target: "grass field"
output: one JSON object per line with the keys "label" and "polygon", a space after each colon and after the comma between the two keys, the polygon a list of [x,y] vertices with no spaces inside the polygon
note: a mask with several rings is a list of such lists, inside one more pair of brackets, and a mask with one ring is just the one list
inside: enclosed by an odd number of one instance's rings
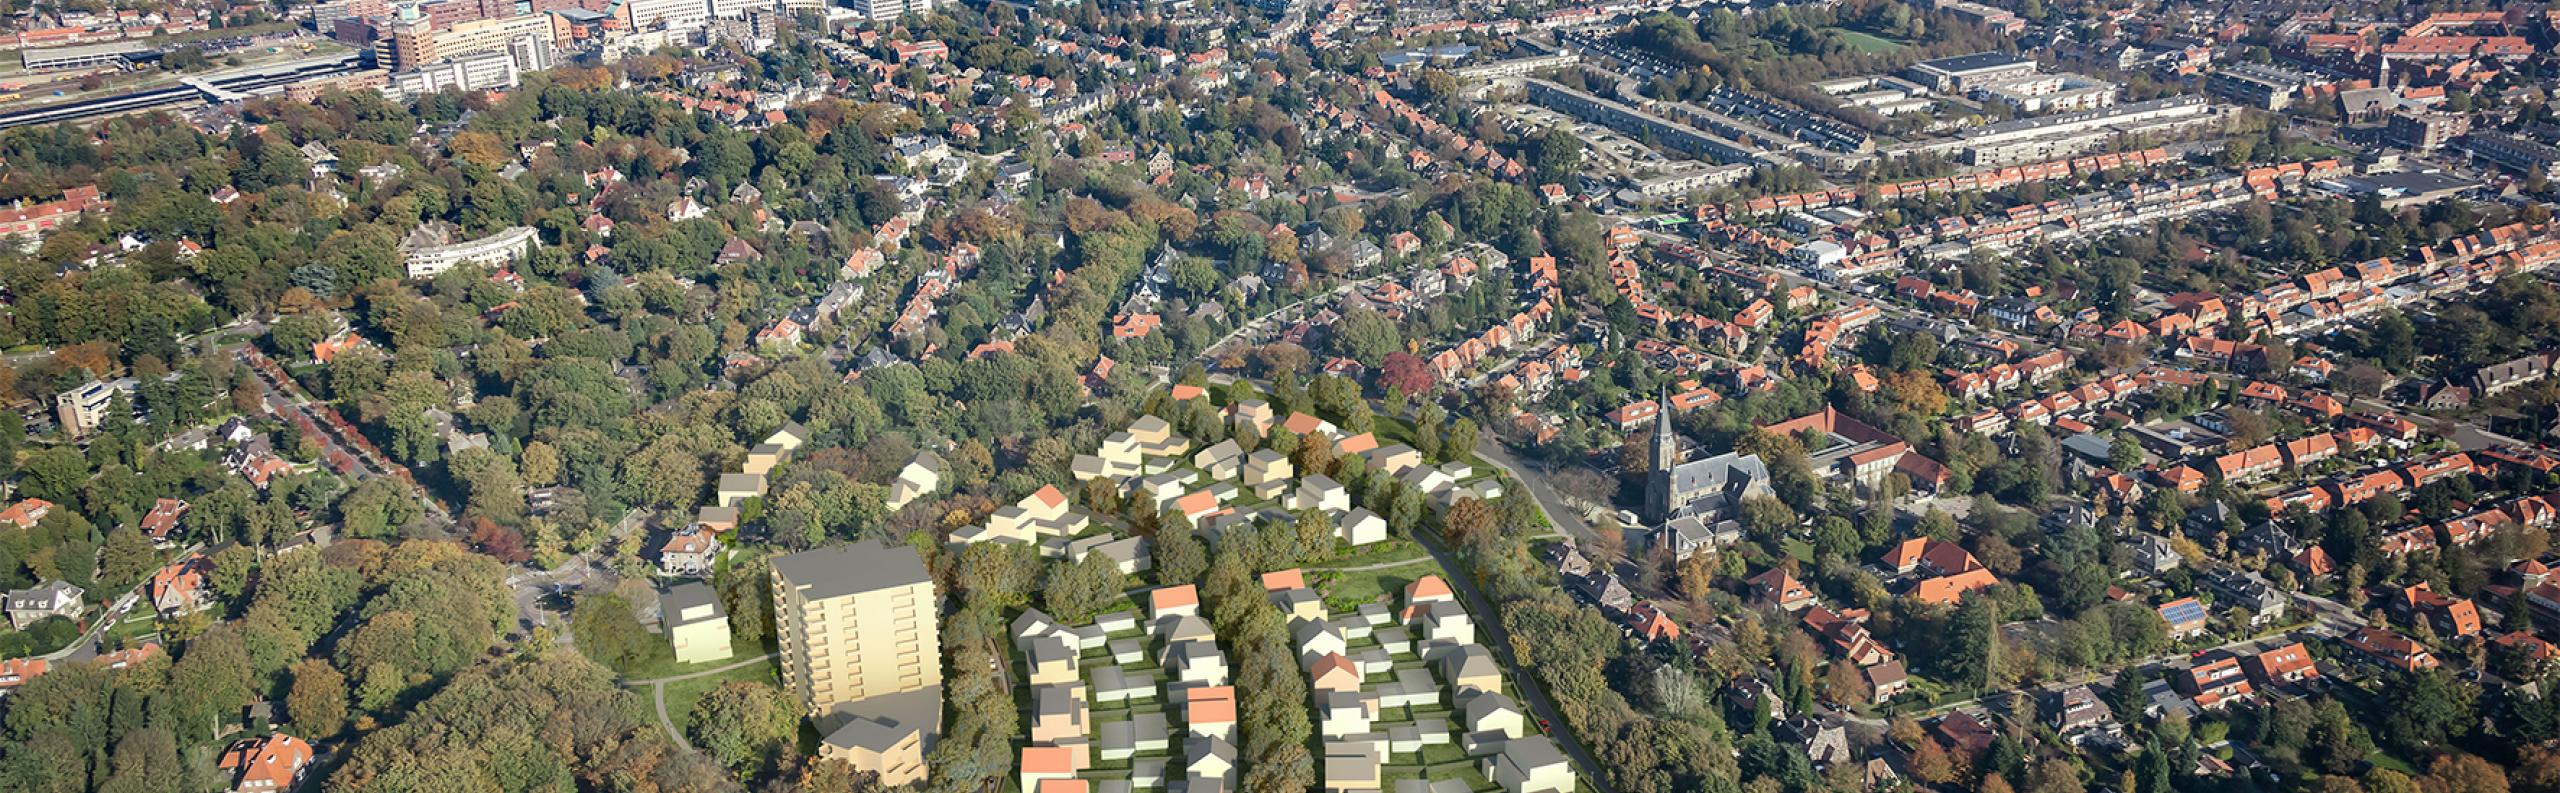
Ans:
{"label": "grass field", "polygon": [[1847,44],[1859,52],[1871,54],[1893,52],[1906,47],[1904,43],[1869,33],[1845,28],[1834,28]]}
{"label": "grass field", "polygon": [[732,640],[730,657],[711,661],[692,663],[679,663],[674,659],[672,647],[662,644],[656,647],[657,652],[650,658],[623,670],[617,670],[617,676],[625,680],[647,680],[713,669],[773,651],[773,647],[762,643]]}
{"label": "grass field", "polygon": [[778,668],[769,661],[765,663],[750,665],[717,674],[665,683],[665,695],[669,717],[678,729],[684,729],[686,720],[696,702],[711,690],[727,682],[742,680],[758,680],[778,685]]}
{"label": "grass field", "polygon": [[1410,564],[1380,569],[1349,572],[1328,572],[1323,574],[1334,578],[1331,582],[1318,587],[1328,605],[1342,604],[1355,605],[1377,601],[1381,595],[1399,595],[1405,586],[1425,575],[1437,574],[1442,571],[1436,561],[1425,558]]}

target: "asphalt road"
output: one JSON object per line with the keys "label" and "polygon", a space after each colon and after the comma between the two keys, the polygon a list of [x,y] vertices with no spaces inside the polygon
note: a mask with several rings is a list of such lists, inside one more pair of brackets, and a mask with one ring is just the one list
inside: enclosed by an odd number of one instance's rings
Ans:
{"label": "asphalt road", "polygon": [[1472,612],[1482,617],[1478,623],[1486,635],[1483,643],[1507,670],[1536,716],[1551,727],[1546,732],[1571,758],[1580,776],[1598,793],[1616,793],[1608,779],[1599,772],[1602,767],[1579,741],[1539,681],[1512,655],[1512,643],[1501,623],[1500,614],[1478,588],[1467,568],[1426,532],[1415,532],[1415,538],[1450,575],[1450,579]]}
{"label": "asphalt road", "polygon": [[1543,476],[1522,472],[1525,465],[1510,455],[1500,443],[1490,438],[1480,437],[1476,449],[1477,455],[1521,483],[1534,499],[1551,524],[1579,542],[1588,541],[1593,535],[1593,531],[1567,501],[1554,491],[1546,482]]}

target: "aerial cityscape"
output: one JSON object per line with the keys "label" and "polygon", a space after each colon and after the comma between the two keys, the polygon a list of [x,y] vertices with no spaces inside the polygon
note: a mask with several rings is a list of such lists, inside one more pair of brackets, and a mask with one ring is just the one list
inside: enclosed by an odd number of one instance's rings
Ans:
{"label": "aerial cityscape", "polygon": [[2096,0],[272,0],[23,0],[0,23],[0,790],[45,793],[1367,793],[2560,793],[2560,184],[2560,8],[2533,3]]}

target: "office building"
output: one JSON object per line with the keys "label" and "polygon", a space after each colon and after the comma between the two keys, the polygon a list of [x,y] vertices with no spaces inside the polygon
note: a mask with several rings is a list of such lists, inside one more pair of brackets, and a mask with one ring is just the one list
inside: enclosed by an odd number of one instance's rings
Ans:
{"label": "office building", "polygon": [[[524,15],[465,21],[447,27],[438,25],[430,38],[429,61],[493,52],[508,53],[520,47],[523,40],[532,39],[547,45],[553,38],[553,27],[549,14],[528,14]],[[540,59],[547,67],[550,56],[544,55]]]}
{"label": "office building", "polygon": [[401,97],[414,98],[447,90],[470,91],[508,89],[520,84],[520,73],[512,56],[503,52],[485,52],[457,58],[450,58],[390,75],[389,89]]}
{"label": "office building", "polygon": [[821,756],[849,761],[856,769],[880,773],[882,785],[904,785],[925,779],[924,754],[939,730],[942,674],[938,629],[939,607],[934,582],[913,550],[865,541],[777,557],[771,565],[777,638],[785,687],[822,734]]}
{"label": "office building", "polygon": [[59,395],[57,399],[57,419],[64,432],[75,437],[87,436],[96,430],[107,415],[115,397],[121,394],[129,397],[138,389],[138,381],[127,378],[114,381],[92,381]]}
{"label": "office building", "polygon": [[26,71],[42,71],[89,68],[103,66],[123,66],[131,57],[150,53],[152,48],[141,42],[127,41],[51,48],[29,48],[21,50],[22,66]]}
{"label": "office building", "polygon": [[458,266],[473,265],[496,268],[520,261],[538,239],[535,229],[525,226],[508,227],[479,238],[455,241],[453,237],[459,230],[452,224],[440,221],[430,221],[413,230],[399,245],[410,278],[429,278]]}
{"label": "office building", "polygon": [[1982,84],[1973,91],[1975,98],[2001,102],[2024,113],[2071,112],[2099,109],[2115,105],[2119,88],[2113,83],[2069,73],[2034,75],[2016,79]]}
{"label": "office building", "polygon": [[627,0],[620,6],[628,24],[635,29],[667,28],[672,29],[693,29],[702,27],[711,16],[711,8],[707,0]]}
{"label": "office building", "polygon": [[933,6],[933,0],[851,0],[847,5],[855,16],[874,22],[893,22],[908,13],[924,14],[930,12]]}
{"label": "office building", "polygon": [[2122,136],[2139,135],[2167,136],[2191,129],[2219,124],[2224,116],[2204,97],[2186,95],[2074,113],[2012,120],[1967,130],[1951,139],[1926,143],[1902,149],[1899,153],[1935,152],[1957,157],[1968,164],[1991,166],[2010,165],[2073,156],[2090,151]]}
{"label": "office building", "polygon": [[1758,151],[1740,142],[1609,99],[1541,79],[1530,78],[1523,81],[1528,99],[1542,106],[1585,121],[1599,124],[1640,139],[1646,136],[1663,147],[1723,163],[1756,161]]}

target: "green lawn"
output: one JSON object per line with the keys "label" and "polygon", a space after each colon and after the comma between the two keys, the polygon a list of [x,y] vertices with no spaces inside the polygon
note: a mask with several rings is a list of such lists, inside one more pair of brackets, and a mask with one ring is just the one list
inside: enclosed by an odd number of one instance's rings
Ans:
{"label": "green lawn", "polygon": [[158,635],[158,622],[152,611],[147,608],[137,608],[135,614],[107,629],[103,637],[105,644],[110,647],[124,646],[127,641]]}
{"label": "green lawn", "polygon": [[1849,46],[1861,53],[1871,54],[1893,52],[1908,46],[1902,42],[1861,31],[1845,28],[1835,28],[1835,30]]}
{"label": "green lawn", "polygon": [[1398,561],[1418,560],[1427,558],[1427,553],[1413,540],[1400,537],[1393,537],[1385,541],[1369,545],[1353,552],[1318,564],[1308,565],[1305,569],[1311,573],[1320,570],[1360,567]]}
{"label": "green lawn", "polygon": [[650,680],[717,668],[771,652],[775,648],[762,644],[733,640],[731,644],[732,651],[729,657],[713,661],[689,664],[675,662],[671,649],[661,635],[656,653],[648,660],[622,672],[620,677],[625,680]]}
{"label": "green lawn", "polygon": [[2389,769],[2406,775],[2417,776],[2422,773],[2415,765],[2404,759],[2382,750],[2377,749],[2366,757],[2368,762],[2377,767]]}
{"label": "green lawn", "polygon": [[1406,565],[1354,572],[1323,574],[1332,578],[1329,582],[1316,585],[1332,611],[1348,611],[1337,606],[1344,604],[1355,605],[1378,601],[1381,596],[1400,597],[1403,587],[1425,575],[1439,574],[1443,572],[1436,561],[1426,558]]}
{"label": "green lawn", "polygon": [[[1389,416],[1381,413],[1374,416],[1371,433],[1378,439],[1380,447],[1401,443],[1421,449],[1421,445],[1412,443],[1419,430],[1406,418]],[[1480,472],[1490,471],[1491,467],[1470,450],[1466,455],[1453,461],[1465,463]],[[1435,428],[1434,433],[1444,433],[1446,428]]]}
{"label": "green lawn", "polygon": [[688,715],[696,702],[711,690],[727,682],[743,680],[756,680],[778,685],[778,668],[769,661],[765,663],[746,666],[716,674],[665,683],[665,696],[668,715],[679,730],[684,729]]}

